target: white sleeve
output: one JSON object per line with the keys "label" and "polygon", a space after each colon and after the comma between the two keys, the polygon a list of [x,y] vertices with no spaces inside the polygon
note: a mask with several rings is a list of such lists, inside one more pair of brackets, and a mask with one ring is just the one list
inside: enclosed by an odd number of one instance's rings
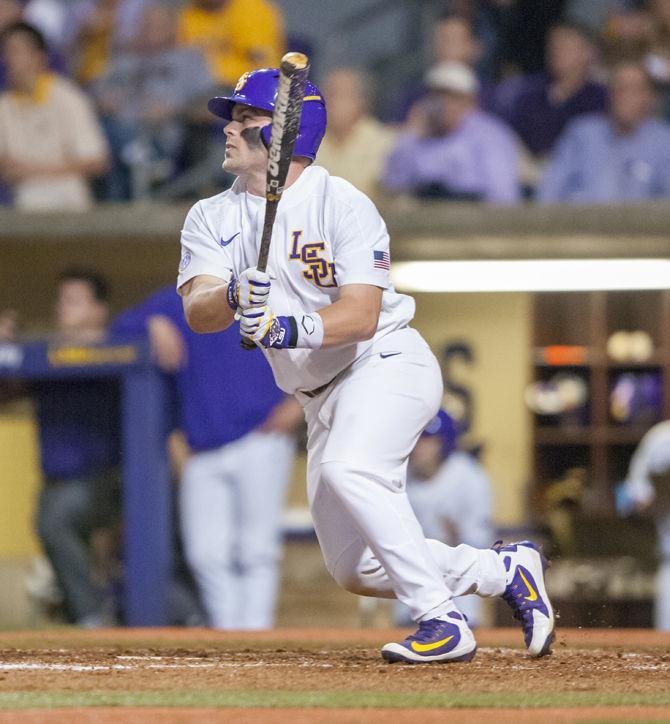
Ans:
{"label": "white sleeve", "polygon": [[343,205],[344,212],[338,220],[333,239],[333,252],[338,286],[349,284],[367,284],[386,289],[390,287],[390,265],[389,236],[384,222],[373,203],[363,193],[356,195],[354,205]]}
{"label": "white sleeve", "polygon": [[186,218],[181,234],[181,257],[177,285],[178,289],[188,281],[193,278],[200,275],[208,275],[220,278],[227,283],[231,279],[233,266],[229,250],[221,245],[218,238],[209,225],[203,211],[202,206],[199,201],[190,210]]}

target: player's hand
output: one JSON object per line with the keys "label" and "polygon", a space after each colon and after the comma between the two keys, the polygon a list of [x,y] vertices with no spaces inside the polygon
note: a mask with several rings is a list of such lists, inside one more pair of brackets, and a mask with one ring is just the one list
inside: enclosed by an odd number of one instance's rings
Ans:
{"label": "player's hand", "polygon": [[173,322],[167,317],[160,315],[150,317],[147,324],[151,349],[156,362],[165,372],[172,373],[185,366],[187,359],[186,347],[182,334]]}
{"label": "player's hand", "polygon": [[267,433],[293,434],[298,426],[304,421],[304,415],[302,406],[292,397],[288,397],[273,408],[268,416],[258,429],[260,432]]}
{"label": "player's hand", "polygon": [[289,318],[275,315],[267,305],[262,307],[251,307],[247,309],[239,308],[237,316],[240,323],[240,331],[241,335],[266,348],[275,348],[280,349],[289,347],[290,331]]}
{"label": "player's hand", "polygon": [[228,284],[227,299],[229,305],[235,312],[238,308],[247,309],[253,307],[261,307],[266,305],[268,300],[271,284],[269,275],[254,268],[249,268],[242,272],[239,278],[233,277]]}

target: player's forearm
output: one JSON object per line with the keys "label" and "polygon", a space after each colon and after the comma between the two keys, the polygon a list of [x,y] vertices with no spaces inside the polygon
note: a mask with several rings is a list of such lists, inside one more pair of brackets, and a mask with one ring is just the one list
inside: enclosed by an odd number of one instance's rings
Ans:
{"label": "player's forearm", "polygon": [[372,338],[377,330],[379,315],[379,309],[372,305],[368,307],[360,305],[359,300],[353,299],[342,298],[318,312],[323,322],[324,332],[322,347],[332,347],[360,342]]}
{"label": "player's forearm", "polygon": [[195,287],[186,294],[183,300],[185,317],[191,329],[198,334],[218,332],[227,328],[234,322],[234,313],[227,301],[226,293],[228,284],[222,282],[219,284]]}

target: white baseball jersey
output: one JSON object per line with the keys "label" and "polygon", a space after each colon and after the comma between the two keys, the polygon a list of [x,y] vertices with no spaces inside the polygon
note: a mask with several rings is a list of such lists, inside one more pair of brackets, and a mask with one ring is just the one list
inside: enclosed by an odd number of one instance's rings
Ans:
{"label": "white baseball jersey", "polygon": [[[390,281],[389,236],[384,222],[373,203],[346,180],[331,176],[321,167],[309,166],[283,194],[274,225],[267,270],[272,280],[269,305],[275,314],[296,316],[320,310],[338,299],[338,287],[349,284],[367,284],[383,288],[381,313],[375,338],[366,341],[332,348],[312,350],[305,349],[263,350],[271,365],[278,386],[287,393],[314,389],[327,383],[362,355],[381,337],[408,324],[414,316],[415,304],[412,298],[396,293]],[[181,236],[182,253],[177,287],[199,275],[212,275],[227,281],[257,264],[265,210],[265,199],[246,192],[244,182],[238,178],[231,189],[195,204],[187,216]]]}
{"label": "white baseball jersey", "polygon": [[656,521],[658,533],[658,544],[661,557],[670,562],[670,502],[668,495],[658,496],[656,489],[651,480],[651,476],[661,474],[670,469],[670,420],[656,424],[644,435],[632,457],[625,486],[627,496],[633,501],[643,507],[649,507]]}

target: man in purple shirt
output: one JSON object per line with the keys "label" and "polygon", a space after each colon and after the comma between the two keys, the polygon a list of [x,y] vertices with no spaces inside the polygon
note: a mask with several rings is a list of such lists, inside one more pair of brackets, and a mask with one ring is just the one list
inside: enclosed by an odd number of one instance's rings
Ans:
{"label": "man in purple shirt", "polygon": [[418,196],[460,200],[478,200],[498,204],[513,204],[519,200],[518,155],[516,139],[504,123],[479,109],[477,102],[478,83],[472,70],[461,63],[444,63],[429,69],[425,83],[431,92],[412,108],[408,122],[408,130],[399,136],[397,145],[388,158],[382,180],[383,184],[388,190],[413,194]]}
{"label": "man in purple shirt", "polygon": [[538,190],[538,201],[546,203],[610,203],[643,200],[670,196],[670,125],[655,116],[657,98],[652,80],[640,64],[624,63],[614,69],[611,86],[611,111],[607,114],[594,114],[577,119],[568,126],[550,160]]}
{"label": "man in purple shirt", "polygon": [[496,93],[496,106],[500,115],[507,120],[533,155],[541,157],[549,153],[563,129],[570,120],[580,115],[604,110],[607,102],[607,92],[605,87],[591,79],[592,70],[595,54],[594,46],[586,30],[575,24],[562,23],[553,27],[549,34],[546,49],[546,72],[514,78],[501,84]]}

